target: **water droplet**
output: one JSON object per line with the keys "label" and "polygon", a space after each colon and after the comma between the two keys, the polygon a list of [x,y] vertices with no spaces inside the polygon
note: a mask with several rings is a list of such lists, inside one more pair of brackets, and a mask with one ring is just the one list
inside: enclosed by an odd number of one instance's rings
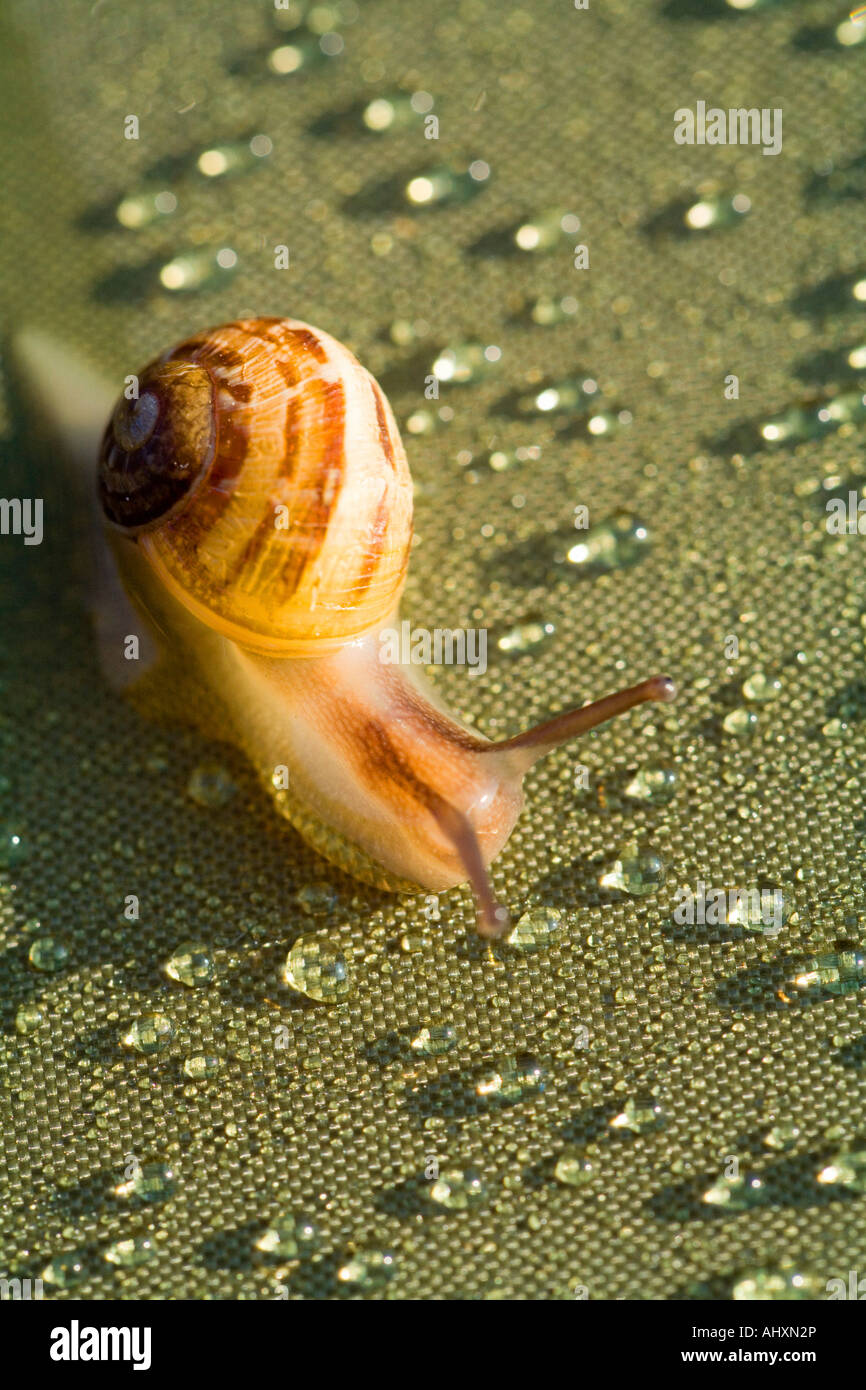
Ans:
{"label": "water droplet", "polygon": [[342,952],[325,940],[312,936],[304,936],[295,942],[288,955],[285,970],[285,980],[288,985],[311,999],[327,1003],[335,1003],[347,997],[352,988],[346,959]]}
{"label": "water droplet", "polygon": [[791,406],[781,414],[771,417],[759,426],[760,437],[767,443],[775,444],[817,439],[834,432],[844,425],[854,425],[866,419],[866,395],[859,392],[846,392],[831,398],[815,398],[803,403]]}
{"label": "water droplet", "polygon": [[521,914],[511,931],[505,938],[506,945],[525,953],[530,954],[547,948],[562,924],[563,913],[558,908],[543,906],[534,906]]}
{"label": "water droplet", "polygon": [[823,736],[831,740],[838,740],[844,738],[849,729],[848,723],[837,717],[826,722],[822,727],[821,731]]}
{"label": "water droplet", "polygon": [[273,146],[269,137],[258,133],[248,141],[227,142],[204,150],[196,161],[199,172],[208,178],[216,178],[244,173],[256,168],[272,152]]}
{"label": "water droplet", "polygon": [[202,249],[181,254],[165,264],[158,273],[162,287],[171,292],[190,292],[216,288],[227,283],[238,262],[237,254],[232,248],[226,246],[210,250]]}
{"label": "water droplet", "polygon": [[334,889],[325,884],[314,883],[306,885],[295,894],[295,900],[302,911],[311,916],[324,917],[333,913],[337,906],[338,896]]}
{"label": "water droplet", "polygon": [[637,1134],[647,1134],[663,1129],[667,1122],[667,1117],[655,1096],[650,1093],[643,1093],[628,1099],[622,1111],[610,1120],[610,1127],[616,1129],[625,1129]]}
{"label": "water droplet", "polygon": [[262,1253],[284,1259],[300,1259],[312,1254],[319,1246],[320,1237],[318,1228],[314,1222],[305,1216],[292,1213],[284,1213],[275,1218],[255,1242],[255,1248]]}
{"label": "water droplet", "polygon": [[156,1247],[152,1239],[148,1236],[136,1236],[131,1238],[121,1239],[108,1246],[103,1253],[103,1258],[109,1263],[122,1268],[135,1268],[148,1262],[156,1254]]}
{"label": "water droplet", "polygon": [[135,1198],[148,1203],[155,1203],[165,1201],[173,1195],[175,1190],[175,1175],[170,1165],[163,1162],[150,1162],[143,1164],[136,1164],[133,1176],[115,1188],[115,1196],[124,1199]]}
{"label": "water droplet", "polygon": [[497,345],[467,342],[442,351],[432,365],[432,373],[440,382],[453,384],[464,385],[483,379],[496,369],[502,358],[502,351]]}
{"label": "water droplet", "polygon": [[19,830],[15,827],[7,824],[0,828],[0,870],[11,870],[19,867],[28,858],[28,847]]}
{"label": "water droplet", "polygon": [[543,1067],[532,1054],[524,1053],[511,1057],[507,1057],[498,1062],[478,1080],[475,1089],[479,1098],[496,1103],[512,1104],[543,1092],[545,1087],[545,1075]]}
{"label": "water droplet", "polygon": [[32,944],[28,954],[29,961],[33,968],[43,973],[54,973],[62,970],[67,963],[69,956],[68,948],[63,940],[55,936],[38,937]]}
{"label": "water droplet", "polygon": [[487,457],[488,468],[495,472],[504,472],[517,467],[526,462],[537,462],[541,455],[541,448],[535,444],[528,446],[521,446],[513,450],[492,450]]}
{"label": "water droplet", "polygon": [[44,1020],[43,1010],[36,1003],[28,1003],[20,1006],[15,1016],[15,1025],[18,1032],[25,1035],[34,1032]]}
{"label": "water droplet", "polygon": [[653,804],[664,804],[671,800],[677,789],[678,775],[676,768],[669,764],[644,764],[624,788],[624,794],[634,800],[647,802]]}
{"label": "water droplet", "polygon": [[727,712],[722,721],[722,728],[726,733],[736,737],[741,737],[749,735],[755,732],[759,725],[759,717],[755,711],[746,707],[739,707]]}
{"label": "water droplet", "polygon": [[580,219],[575,215],[559,209],[548,209],[518,225],[512,232],[513,242],[517,249],[524,252],[538,253],[551,251],[566,242],[580,230]]}
{"label": "water droplet", "polygon": [[483,1202],[486,1197],[486,1189],[479,1173],[473,1169],[455,1169],[442,1172],[436,1182],[430,1186],[428,1193],[430,1200],[438,1205],[451,1210],[466,1210]]}
{"label": "water droplet", "polygon": [[326,62],[329,55],[324,52],[319,41],[312,35],[305,35],[288,44],[280,45],[269,52],[267,56],[267,65],[270,71],[277,76],[290,76],[296,73],[314,68]]}
{"label": "water droplet", "polygon": [[211,982],[215,978],[216,968],[208,944],[197,942],[185,942],[177,946],[164,967],[166,974],[172,979],[189,987],[200,986]]}
{"label": "water droplet", "polygon": [[564,1149],[558,1157],[554,1169],[554,1175],[557,1181],[566,1186],[585,1186],[599,1176],[599,1168],[597,1162],[589,1158],[579,1150],[572,1148]]}
{"label": "water droplet", "polygon": [[737,225],[751,209],[751,200],[741,193],[703,197],[691,205],[684,214],[685,227],[691,231],[717,230]]}
{"label": "water droplet", "polygon": [[866,954],[857,944],[839,944],[843,947],[834,952],[823,953],[807,960],[801,970],[787,982],[787,989],[800,997],[814,1000],[833,995],[843,995],[861,989],[866,982]]}
{"label": "water droplet", "polygon": [[799,1271],[793,1268],[774,1270],[769,1267],[743,1271],[732,1286],[731,1296],[734,1301],[781,1301],[816,1300],[826,1294],[825,1284],[814,1276]]}
{"label": "water droplet", "polygon": [[437,165],[421,172],[409,180],[405,188],[405,197],[411,206],[417,208],[452,205],[465,203],[477,195],[489,182],[491,171],[489,165],[481,160],[474,160],[465,168],[447,164]]}
{"label": "water droplet", "polygon": [[705,1204],[730,1210],[746,1210],[761,1204],[765,1199],[765,1186],[760,1174],[750,1171],[741,1171],[736,1176],[720,1175],[709,1189],[704,1192],[702,1199]]}
{"label": "water droplet", "polygon": [[866,1192],[866,1147],[861,1140],[857,1140],[856,1147],[842,1150],[832,1155],[824,1166],[816,1175],[818,1182],[825,1186],[840,1187],[850,1191],[861,1193]]}
{"label": "water droplet", "polygon": [[568,562],[587,573],[596,574],[631,566],[641,559],[647,551],[650,539],[647,527],[641,520],[627,513],[617,513],[608,520],[589,527],[586,531],[577,533],[580,537],[570,548],[567,555]]}
{"label": "water droplet", "polygon": [[565,380],[539,387],[530,393],[519,396],[516,402],[517,411],[524,416],[552,416],[563,415],[578,417],[585,415],[597,403],[599,396],[598,382],[588,377],[581,380],[573,379]]}
{"label": "water droplet", "polygon": [[724,915],[727,924],[771,936],[776,934],[792,918],[793,904],[790,894],[780,886],[752,885],[728,890]]}
{"label": "water droplet", "polygon": [[196,1082],[213,1080],[221,1073],[223,1065],[222,1059],[216,1056],[201,1054],[196,1054],[185,1059],[183,1069],[186,1076]]}
{"label": "water droplet", "polygon": [[518,655],[539,649],[546,645],[555,634],[556,629],[553,623],[541,619],[530,618],[511,628],[498,637],[496,644],[498,649],[506,653]]}
{"label": "water droplet", "polygon": [[599,881],[602,887],[619,890],[634,896],[642,896],[654,893],[665,884],[666,876],[666,866],[660,853],[654,845],[631,841],[619,850],[618,856],[611,869],[602,876]]}
{"label": "water droplet", "polygon": [[361,121],[365,129],[375,134],[392,133],[408,129],[418,124],[432,110],[433,100],[429,93],[421,92],[410,94],[403,92],[392,92],[375,98],[365,105],[361,113]]}
{"label": "water droplet", "polygon": [[197,765],[191,774],[186,788],[187,794],[196,804],[209,809],[217,809],[226,805],[235,795],[238,788],[229,774],[218,762],[208,761]]}
{"label": "water droplet", "polygon": [[164,1051],[171,1043],[174,1033],[173,1024],[167,1016],[158,1012],[144,1014],[134,1020],[122,1040],[124,1045],[144,1055],[151,1055]]}
{"label": "water droplet", "polygon": [[457,1044],[460,1039],[456,1029],[450,1024],[423,1027],[412,1039],[410,1045],[415,1052],[427,1056],[439,1056],[451,1051]]}
{"label": "water droplet", "polygon": [[743,682],[742,691],[745,698],[754,702],[763,703],[776,699],[782,688],[782,683],[779,678],[761,671],[756,671]]}
{"label": "water droplet", "polygon": [[776,1152],[786,1151],[794,1147],[801,1134],[800,1128],[793,1121],[784,1121],[771,1128],[763,1138],[764,1146]]}
{"label": "water droplet", "polygon": [[149,190],[127,196],[121,200],[116,209],[116,217],[122,226],[132,229],[138,229],[149,225],[163,217],[173,214],[177,209],[178,201],[173,191],[164,190]]}
{"label": "water droplet", "polygon": [[363,1288],[380,1288],[385,1286],[391,1279],[396,1271],[395,1255],[391,1251],[366,1248],[355,1251],[347,1261],[338,1269],[337,1278],[342,1284],[353,1285]]}
{"label": "water droplet", "polygon": [[592,438],[610,437],[629,425],[633,422],[633,417],[630,411],[623,409],[617,410],[600,410],[590,415],[586,421],[586,431]]}
{"label": "water droplet", "polygon": [[565,296],[558,298],[547,295],[542,295],[529,303],[526,310],[527,315],[532,322],[540,326],[553,326],[573,319],[578,312],[578,300],[572,296]]}
{"label": "water droplet", "polygon": [[42,1271],[41,1277],[45,1283],[63,1289],[71,1288],[87,1277],[87,1256],[85,1251],[79,1249],[64,1252],[52,1258]]}

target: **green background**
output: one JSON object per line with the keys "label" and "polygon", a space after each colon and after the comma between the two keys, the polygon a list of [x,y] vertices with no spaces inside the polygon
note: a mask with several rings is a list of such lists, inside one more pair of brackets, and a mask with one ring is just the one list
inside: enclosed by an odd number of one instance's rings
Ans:
{"label": "green background", "polygon": [[[87,610],[85,518],[4,371],[4,493],[45,498],[45,544],[2,537],[2,814],[27,853],[0,881],[0,1274],[37,1275],[53,1255],[84,1248],[87,1279],[56,1298],[329,1297],[595,1299],[727,1298],[738,1271],[792,1264],[817,1285],[866,1266],[860,1202],[813,1177],[860,1125],[864,1021],[857,992],[807,1005],[779,997],[792,966],[860,930],[864,821],[863,539],[826,534],[824,492],[859,485],[862,440],[853,428],[770,450],[753,427],[810,391],[846,385],[833,354],[863,339],[864,308],[821,287],[864,260],[862,98],[866,45],[844,50],[831,40],[843,7],[784,2],[740,15],[719,4],[600,3],[366,0],[337,17],[344,53],[289,78],[268,74],[265,54],[285,41],[267,3],[7,3],[3,6],[1,295],[6,334],[35,324],[115,381],[193,330],[248,313],[302,317],[344,340],[384,383],[401,425],[423,402],[424,376],[439,349],[469,341],[500,345],[503,361],[485,380],[441,392],[454,420],[434,435],[405,439],[416,484],[416,544],[402,612],[417,625],[488,627],[491,664],[482,678],[445,666],[433,678],[450,707],[496,738],[662,669],[682,686],[677,705],[644,709],[552,756],[527,779],[527,809],[495,869],[496,888],[515,914],[534,902],[564,913],[553,943],[532,957],[480,945],[468,889],[441,896],[441,921],[427,923],[423,898],[388,897],[332,871],[278,821],[240,757],[193,732],[146,723],[101,681]],[[785,885],[797,910],[778,938],[671,923],[674,888],[701,880],[724,889],[757,880]],[[512,398],[538,382],[589,374],[635,420],[611,439],[590,440],[576,423],[517,417]],[[783,108],[783,152],[674,145],[673,111],[696,103]],[[638,563],[588,577],[561,560],[578,503],[598,522],[621,509],[645,522],[652,542]],[[305,932],[341,947],[352,969],[353,993],[335,1008],[310,1003],[280,981],[287,948]],[[425,141],[422,124],[377,137],[350,120],[326,138],[320,121],[396,88],[433,94],[441,138]],[[459,159],[485,159],[493,174],[473,201],[415,211],[378,186]],[[573,270],[571,237],[545,255],[504,254],[501,232],[550,207],[579,215],[591,269]],[[669,867],[666,887],[643,899],[600,888],[597,880],[632,834],[659,845]],[[284,1269],[260,1261],[252,1242],[280,1210],[311,1212],[323,1233],[317,1257]],[[161,289],[157,268],[190,247],[234,248],[238,274],[187,296]],[[545,1066],[545,1091],[499,1108],[478,1100],[477,1075],[526,1050]],[[717,1212],[700,1199],[731,1154],[766,1174],[764,1198],[750,1212]],[[437,1210],[425,1193],[428,1156],[445,1168],[478,1168],[488,1197],[471,1211]],[[262,132],[274,149],[249,175],[210,180],[195,171],[201,149]],[[728,228],[686,233],[676,211],[709,185],[750,198],[752,212]],[[773,667],[784,684],[749,739],[723,732],[744,678]],[[148,1207],[114,1195],[129,1153],[176,1169],[175,1195]],[[384,1290],[341,1286],[335,1275],[352,1245],[394,1250],[396,1274]],[[208,941],[219,975],[205,990],[170,983],[161,969],[178,941]],[[630,771],[663,758],[678,765],[678,792],[667,806],[638,805],[621,794]],[[118,199],[148,187],[176,192],[178,212],[135,232],[112,217]],[[205,810],[185,793],[191,771],[216,757],[239,787],[227,807]],[[141,1058],[119,1044],[132,1018],[156,1009],[175,1024],[169,1051]],[[666,1114],[662,1129],[636,1136],[608,1122],[648,1089]],[[149,1233],[157,1253],[141,1268],[115,1273],[101,1256],[112,1240]],[[508,657],[497,636],[534,616],[556,628],[543,648]],[[524,305],[541,294],[577,297],[577,315],[551,328],[529,322]],[[69,944],[69,963],[53,977],[27,965],[32,940],[52,932]],[[597,1175],[581,1189],[558,1184],[551,1169],[567,1145],[584,1149]],[[447,1057],[418,1058],[407,1044],[420,1027],[448,1023],[460,1038]],[[194,1084],[181,1072],[184,1057],[205,1052],[225,1059],[220,1080]],[[498,474],[487,453],[531,445],[541,454]],[[788,1153],[772,1153],[762,1137],[787,1122],[800,1131]],[[26,1037],[15,1029],[17,1009],[36,1000],[45,1021]],[[298,892],[324,885],[323,912],[311,916]],[[415,322],[413,343],[394,343],[391,324]],[[590,767],[590,791],[574,793],[576,760]],[[139,923],[122,918],[127,893],[141,898]],[[289,245],[290,270],[273,268],[274,245]],[[122,139],[127,114],[140,116],[140,140]],[[724,399],[725,374],[738,374],[740,400]]]}

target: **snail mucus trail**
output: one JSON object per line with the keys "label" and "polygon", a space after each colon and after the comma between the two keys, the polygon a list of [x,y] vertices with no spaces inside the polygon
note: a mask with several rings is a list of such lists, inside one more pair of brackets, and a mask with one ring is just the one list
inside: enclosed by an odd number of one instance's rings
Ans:
{"label": "snail mucus trail", "polygon": [[[272,793],[275,768],[288,767],[288,790],[275,793],[278,808],[323,855],[360,879],[397,891],[443,891],[468,880],[476,894],[480,934],[495,938],[508,928],[508,913],[495,900],[487,870],[511,834],[522,805],[522,777],[537,759],[566,741],[645,701],[674,699],[674,682],[659,675],[581,708],[572,709],[514,737],[492,743],[451,716],[424,683],[417,667],[382,663],[379,633],[396,624],[412,535],[412,485],[406,458],[389,404],[372,376],[334,338],[300,321],[258,317],[197,334],[152,362],[139,376],[138,398],[120,400],[105,431],[99,461],[99,496],[124,585],[155,635],[161,660],[142,684],[161,691],[160,709],[172,711],[241,746]],[[190,673],[208,696],[188,694]]]}

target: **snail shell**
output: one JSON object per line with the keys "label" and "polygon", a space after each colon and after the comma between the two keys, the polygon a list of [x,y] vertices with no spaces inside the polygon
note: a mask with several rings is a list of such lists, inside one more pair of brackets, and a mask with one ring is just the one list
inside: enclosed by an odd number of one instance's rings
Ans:
{"label": "snail shell", "polygon": [[114,525],[139,537],[151,566],[169,590],[201,621],[253,649],[301,657],[353,639],[381,622],[395,610],[405,578],[412,535],[412,482],[392,411],[377,383],[345,347],[328,335],[299,322],[274,318],[242,321],[196,335],[155,360],[140,374],[137,399],[120,401],[105,432],[100,460],[99,487],[104,513]]}
{"label": "snail shell", "polygon": [[[297,320],[246,319],[196,335],[152,362],[138,378],[138,396],[119,401],[105,431],[99,459],[99,493],[122,579],[161,649],[159,712],[171,710],[245,749],[283,815],[320,851],[354,875],[390,888],[440,891],[469,880],[479,901],[479,931],[500,936],[509,918],[494,898],[486,868],[505,845],[522,807],[522,776],[538,758],[572,737],[646,700],[670,700],[676,692],[668,677],[655,677],[584,707],[566,711],[514,738],[492,743],[451,716],[426,689],[416,666],[384,664],[379,636],[396,618],[412,536],[412,481],[393,416],[381,389],[348,350],[328,335]],[[289,789],[274,783],[276,767],[289,770]],[[200,693],[186,693],[191,675]]]}

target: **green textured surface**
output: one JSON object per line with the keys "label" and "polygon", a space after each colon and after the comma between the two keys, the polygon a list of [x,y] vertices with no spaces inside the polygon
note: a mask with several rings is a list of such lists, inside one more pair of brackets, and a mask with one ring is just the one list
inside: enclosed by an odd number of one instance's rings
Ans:
{"label": "green textured surface", "polygon": [[[0,1275],[37,1274],[54,1254],[86,1246],[89,1276],[65,1297],[196,1298],[350,1297],[334,1275],[351,1243],[395,1250],[389,1298],[643,1298],[726,1297],[737,1270],[791,1260],[823,1284],[866,1263],[861,1205],[814,1183],[814,1173],[861,1126],[863,1009],[857,993],[807,1006],[779,998],[790,964],[857,932],[862,909],[864,799],[863,538],[826,535],[820,479],[859,480],[863,439],[852,430],[776,450],[739,446],[732,428],[776,414],[811,387],[843,385],[816,355],[863,341],[864,314],[811,291],[864,258],[862,196],[812,196],[818,167],[861,159],[864,44],[847,52],[802,35],[840,21],[836,5],[790,3],[742,16],[711,5],[520,3],[362,3],[339,58],[282,80],[244,56],[278,42],[268,4],[6,3],[1,137],[9,160],[0,265],[4,323],[46,327],[117,380],[193,329],[251,312],[300,316],[346,341],[387,388],[400,422],[423,404],[423,376],[438,349],[469,339],[501,345],[503,363],[485,382],[442,392],[455,420],[435,436],[405,440],[417,486],[415,550],[403,610],[416,624],[504,629],[538,613],[557,629],[542,651],[508,659],[494,645],[486,676],[441,668],[436,686],[456,711],[495,736],[662,669],[683,687],[676,706],[642,711],[549,758],[527,781],[527,808],[495,871],[496,888],[516,913],[529,900],[564,910],[555,942],[531,958],[481,947],[467,890],[442,895],[440,923],[427,924],[421,899],[387,897],[334,873],[278,821],[238,756],[187,731],[147,725],[100,681],[78,561],[87,532],[5,392],[4,490],[47,499],[44,545],[0,538],[3,812],[29,854],[0,878]],[[799,911],[777,939],[670,923],[676,884],[733,887],[756,876],[789,886]],[[613,440],[592,440],[508,413],[507,395],[574,371],[591,375],[635,420]],[[647,522],[653,546],[634,567],[589,579],[554,561],[579,502],[598,520],[623,507]],[[673,110],[697,102],[783,108],[784,152],[674,145]],[[492,180],[471,204],[426,211],[369,207],[366,189],[464,155],[490,163]],[[314,135],[315,120],[399,86],[432,92],[442,132]],[[330,1009],[290,994],[280,974],[291,941],[312,930],[343,948],[354,976],[349,1000]],[[569,238],[547,257],[472,251],[478,240],[550,205],[579,214],[592,269],[573,271]],[[728,230],[679,236],[645,225],[708,179],[751,198],[752,214]],[[153,269],[194,244],[236,249],[239,272],[226,288],[179,297],[160,289]],[[641,900],[598,888],[597,877],[632,833],[658,842],[670,866],[667,887]],[[281,1208],[312,1213],[323,1231],[319,1256],[285,1272],[254,1260],[253,1240]],[[519,1050],[535,1053],[548,1071],[543,1094],[491,1109],[474,1094],[477,1073]],[[768,1174],[766,1203],[747,1213],[718,1213],[699,1200],[732,1153]],[[187,159],[209,145],[261,130],[275,149],[248,177],[205,180]],[[428,1157],[482,1171],[489,1197],[474,1211],[437,1211],[424,1195]],[[743,678],[777,666],[784,687],[749,740],[721,731]],[[104,213],[174,158],[160,182],[180,199],[175,216],[136,232]],[[129,1153],[176,1169],[175,1195],[148,1208],[115,1195]],[[620,794],[626,773],[660,756],[679,765],[679,792],[667,807],[640,807]],[[219,978],[201,990],[167,981],[161,966],[185,939],[210,942]],[[191,770],[216,756],[239,785],[227,807],[205,811],[185,795]],[[118,1042],[134,1017],[158,1008],[175,1023],[169,1051],[139,1058]],[[631,1137],[608,1126],[630,1097],[652,1087],[668,1118],[660,1131]],[[149,1232],[158,1253],[142,1268],[116,1275],[100,1256],[111,1241]],[[588,1145],[599,1175],[581,1190],[558,1185],[551,1168],[565,1145]],[[576,295],[576,320],[546,329],[520,319],[524,297]],[[69,963],[53,977],[27,966],[31,940],[50,931],[69,942]],[[460,1043],[442,1058],[417,1059],[407,1041],[423,1025],[455,1026]],[[542,458],[497,475],[483,460],[487,449],[539,444]],[[198,1052],[226,1059],[219,1081],[188,1082],[181,1063]],[[335,899],[326,916],[305,915],[295,895],[308,884],[329,883]],[[761,1136],[788,1120],[801,1131],[791,1152],[773,1156]],[[388,340],[389,323],[425,319],[429,331],[408,349]],[[35,999],[46,1017],[33,1034],[16,1032],[16,1010]],[[576,760],[590,766],[591,791],[574,795]],[[121,139],[126,114],[140,115],[140,141]],[[276,243],[290,246],[291,269],[271,268]],[[128,893],[142,902],[138,925],[121,917]],[[740,401],[723,399],[725,373],[740,376]],[[424,932],[422,950],[400,948],[407,930]],[[728,635],[739,636],[740,661],[725,660]]]}

